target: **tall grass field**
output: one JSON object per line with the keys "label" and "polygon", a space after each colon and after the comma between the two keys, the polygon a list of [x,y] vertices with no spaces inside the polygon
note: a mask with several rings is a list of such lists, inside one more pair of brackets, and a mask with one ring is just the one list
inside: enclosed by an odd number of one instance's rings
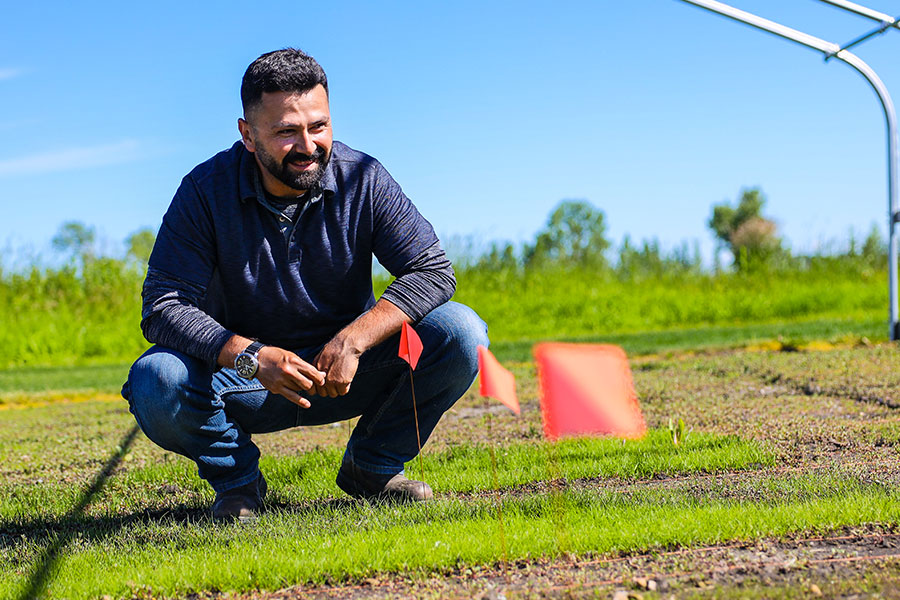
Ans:
{"label": "tall grass field", "polygon": [[[458,285],[455,300],[473,307],[489,325],[492,342],[501,344],[540,339],[601,339],[647,331],[667,331],[771,322],[838,320],[877,322],[886,318],[887,292],[887,271],[838,263],[818,267],[775,272],[661,273],[654,276],[623,277],[610,270],[557,266],[531,270],[466,267],[457,269]],[[126,361],[140,354],[148,345],[140,332],[140,291],[144,271],[135,265],[113,259],[97,259],[78,268],[34,267],[26,272],[0,273],[0,367],[105,363]],[[374,284],[376,296],[389,284],[388,276],[376,276]]]}

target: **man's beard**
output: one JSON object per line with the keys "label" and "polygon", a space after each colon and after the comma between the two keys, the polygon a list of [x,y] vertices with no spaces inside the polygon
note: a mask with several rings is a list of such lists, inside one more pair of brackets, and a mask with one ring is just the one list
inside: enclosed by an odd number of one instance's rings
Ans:
{"label": "man's beard", "polygon": [[[317,146],[315,152],[311,155],[300,153],[292,150],[279,162],[259,145],[256,146],[256,154],[260,162],[270,174],[289,187],[299,191],[309,190],[318,184],[330,159],[330,154],[322,148]],[[302,171],[298,172],[290,170],[289,163],[293,161],[311,161],[316,162],[316,168],[311,171]]]}

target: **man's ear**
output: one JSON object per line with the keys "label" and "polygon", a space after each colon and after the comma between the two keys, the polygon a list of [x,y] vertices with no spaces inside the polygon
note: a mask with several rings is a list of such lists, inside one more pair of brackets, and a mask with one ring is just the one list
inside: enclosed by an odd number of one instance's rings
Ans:
{"label": "man's ear", "polygon": [[239,118],[237,122],[242,141],[246,149],[250,152],[255,152],[255,144],[252,137],[251,125],[243,118]]}

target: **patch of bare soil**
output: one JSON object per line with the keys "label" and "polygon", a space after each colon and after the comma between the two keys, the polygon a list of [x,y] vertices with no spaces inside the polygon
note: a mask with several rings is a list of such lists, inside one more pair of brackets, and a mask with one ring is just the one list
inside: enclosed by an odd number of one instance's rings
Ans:
{"label": "patch of bare soil", "polygon": [[[475,598],[479,599],[582,598],[614,598],[618,600],[658,597],[789,597],[900,598],[900,531],[896,527],[871,526],[844,530],[824,537],[792,537],[610,556],[582,556],[550,561],[536,560],[450,571],[433,575],[395,574],[337,585],[310,587],[298,586],[278,591],[226,596],[237,600],[284,600],[297,598],[321,600],[340,598],[363,600],[398,598]],[[222,598],[216,594],[203,597]]]}

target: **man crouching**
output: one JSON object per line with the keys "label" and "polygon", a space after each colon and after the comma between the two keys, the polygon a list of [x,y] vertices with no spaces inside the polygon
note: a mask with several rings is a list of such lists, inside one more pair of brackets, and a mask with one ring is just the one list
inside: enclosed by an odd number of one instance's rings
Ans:
{"label": "man crouching", "polygon": [[[196,461],[199,473],[217,491],[212,511],[215,518],[252,518],[259,511],[268,486],[258,467],[259,451],[250,436],[299,426],[329,423],[359,417],[337,474],[337,485],[353,497],[424,501],[433,495],[427,484],[406,479],[402,469],[418,452],[407,365],[396,355],[401,324],[413,322],[425,348],[416,370],[416,405],[423,444],[441,417],[471,385],[477,370],[477,345],[487,345],[486,326],[470,308],[448,301],[456,288],[452,268],[433,230],[379,161],[332,139],[327,80],[317,61],[299,50],[285,49],[265,54],[249,65],[240,87],[244,116],[237,121],[242,140],[196,167],[184,178],[163,219],[143,287],[142,331],[153,346],[134,363],[122,392],[143,432],[158,445]],[[372,288],[372,255],[396,278],[376,303]]]}

